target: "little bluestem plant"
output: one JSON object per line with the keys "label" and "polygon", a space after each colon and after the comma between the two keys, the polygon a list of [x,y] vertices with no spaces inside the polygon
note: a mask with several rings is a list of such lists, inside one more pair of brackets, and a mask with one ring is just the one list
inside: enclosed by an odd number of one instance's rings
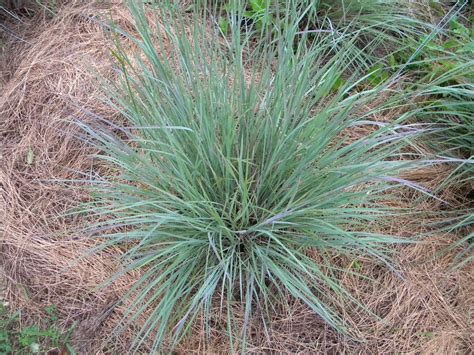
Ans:
{"label": "little bluestem plant", "polygon": [[[245,348],[249,321],[258,313],[266,324],[276,304],[289,296],[299,300],[331,326],[342,332],[351,333],[333,305],[335,298],[347,300],[349,306],[365,308],[340,286],[335,275],[342,271],[335,258],[369,255],[390,267],[389,244],[403,242],[398,238],[370,232],[368,225],[376,223],[394,213],[380,203],[391,198],[390,191],[404,180],[392,178],[408,164],[399,159],[408,139],[418,134],[416,127],[404,124],[409,117],[401,115],[391,124],[373,121],[393,105],[399,105],[401,98],[395,94],[381,106],[373,104],[387,89],[383,87],[358,92],[354,89],[365,77],[351,78],[335,91],[333,86],[350,63],[343,50],[327,60],[334,39],[325,37],[310,42],[291,25],[277,43],[249,54],[241,37],[230,43],[217,40],[211,31],[195,24],[185,31],[184,20],[155,9],[156,20],[164,24],[159,33],[149,26],[143,6],[131,1],[129,6],[136,23],[133,35],[120,29],[115,30],[121,39],[125,38],[139,49],[131,56],[118,41],[114,54],[120,81],[109,88],[112,97],[110,104],[120,111],[128,123],[123,127],[99,119],[96,125],[82,125],[89,141],[102,152],[95,157],[110,165],[111,173],[87,181],[94,199],[83,208],[100,221],[86,229],[88,233],[103,238],[103,248],[113,245],[124,248],[122,273],[140,269],[140,277],[124,297],[131,299],[122,327],[141,319],[134,345],[137,349],[147,341],[153,351],[177,344],[199,316],[209,333],[211,315],[217,307],[226,319],[226,330],[233,348]],[[355,127],[368,127],[366,136],[355,139],[349,135]],[[235,303],[244,308],[243,320],[239,322],[234,312]],[[239,24],[232,24],[234,34]]]}

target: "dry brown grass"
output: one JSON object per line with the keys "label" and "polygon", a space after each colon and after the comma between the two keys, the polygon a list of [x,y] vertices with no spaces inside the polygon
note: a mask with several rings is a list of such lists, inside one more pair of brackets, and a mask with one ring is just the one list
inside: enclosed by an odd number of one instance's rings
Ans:
{"label": "dry brown grass", "polygon": [[[116,269],[116,255],[121,252],[116,248],[75,262],[94,242],[77,232],[77,227],[83,222],[80,218],[62,217],[63,213],[88,196],[83,192],[52,181],[82,178],[77,171],[99,174],[102,169],[89,156],[92,151],[75,138],[79,130],[72,119],[90,122],[89,110],[112,121],[118,115],[100,101],[103,97],[94,73],[110,76],[112,67],[108,52],[108,41],[101,26],[90,17],[109,10],[96,6],[81,6],[74,4],[62,9],[54,20],[38,19],[28,20],[20,34],[27,42],[11,43],[7,51],[11,59],[3,62],[2,75],[5,81],[0,100],[1,165],[0,169],[2,225],[3,232],[0,237],[2,270],[8,282],[7,296],[12,307],[25,309],[29,317],[41,316],[43,308],[54,303],[60,312],[60,326],[69,327],[76,320],[79,324],[74,339],[78,349],[87,349],[93,341],[104,336],[108,331],[99,329],[102,309],[133,282],[133,278],[119,281],[112,288],[97,290],[97,286],[111,276]],[[113,14],[124,22],[128,21],[119,8],[113,7]],[[29,153],[34,161],[27,162]]]}
{"label": "dry brown grass", "polygon": [[[87,217],[66,217],[62,214],[89,197],[83,190],[68,187],[56,181],[80,178],[78,170],[92,175],[104,172],[106,168],[90,158],[91,149],[77,139],[78,129],[71,120],[93,121],[87,110],[113,121],[121,118],[102,101],[103,94],[93,72],[112,78],[112,66],[108,51],[110,43],[101,26],[93,17],[101,13],[109,13],[110,7],[91,4],[84,6],[74,3],[63,8],[53,20],[35,18],[14,29],[26,42],[9,41],[4,62],[0,61],[0,82],[3,86],[0,98],[0,185],[1,189],[0,270],[7,284],[6,297],[13,309],[22,308],[27,316],[25,322],[42,316],[44,307],[55,303],[60,314],[59,325],[66,328],[77,322],[73,340],[75,348],[82,354],[109,352],[127,353],[133,336],[132,328],[106,348],[102,342],[121,319],[125,306],[116,302],[138,276],[131,272],[106,289],[96,287],[114,275],[121,250],[114,248],[79,259],[95,243],[80,232],[80,225],[87,222]],[[345,309],[345,317],[358,331],[361,341],[343,337],[327,327],[300,303],[289,300],[289,307],[282,307],[272,320],[268,333],[264,332],[258,318],[252,321],[249,350],[254,352],[355,353],[389,354],[394,353],[451,354],[473,352],[474,346],[471,336],[473,330],[474,278],[471,270],[450,270],[453,253],[436,259],[432,257],[456,236],[440,235],[422,244],[402,247],[398,257],[399,276],[369,260],[359,259],[362,274],[374,278],[372,282],[349,275],[341,275],[342,283],[382,319],[378,320],[351,308]],[[192,333],[179,348],[179,352],[221,352],[229,347],[219,328],[219,315],[216,314],[216,327],[209,341],[204,342],[202,323],[197,322]],[[413,170],[409,178],[428,187],[435,186],[449,173],[449,168],[437,168]],[[425,220],[409,217],[393,221],[388,228],[390,233],[409,236],[424,230]],[[124,27],[130,26],[130,20],[121,7],[112,6],[112,15]],[[429,212],[440,207],[438,202],[428,201],[418,208]],[[443,199],[453,195],[448,188]]]}

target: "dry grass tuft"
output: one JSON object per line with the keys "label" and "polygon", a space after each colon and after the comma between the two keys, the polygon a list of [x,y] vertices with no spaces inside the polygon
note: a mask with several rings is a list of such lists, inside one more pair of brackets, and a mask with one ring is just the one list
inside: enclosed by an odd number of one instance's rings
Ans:
{"label": "dry grass tuft", "polygon": [[[0,271],[6,282],[6,297],[12,308],[23,308],[30,320],[43,316],[44,307],[55,304],[60,314],[60,326],[67,328],[76,322],[77,326],[73,338],[75,349],[82,354],[106,352],[102,342],[120,320],[126,306],[116,302],[138,276],[130,273],[105,290],[97,287],[115,273],[121,249],[111,249],[79,259],[95,243],[80,232],[78,226],[87,222],[87,217],[63,217],[63,213],[88,198],[84,191],[63,186],[52,181],[80,178],[79,171],[100,175],[106,167],[97,165],[89,156],[92,151],[75,137],[79,130],[72,120],[93,121],[88,111],[110,120],[119,120],[118,114],[102,103],[103,96],[94,72],[111,78],[113,74],[108,48],[112,45],[102,26],[93,18],[99,14],[111,14],[122,26],[131,28],[130,18],[124,9],[116,5],[91,4],[84,6],[73,3],[62,8],[54,19],[34,18],[14,29],[26,42],[19,42],[10,38],[0,65],[0,189]],[[367,260],[358,260],[363,274],[372,278],[372,282],[350,275],[343,276],[342,283],[382,319],[377,321],[352,309],[345,309],[346,317],[359,331],[362,342],[346,338],[331,330],[301,304],[290,301],[272,321],[267,333],[263,330],[259,319],[253,319],[249,351],[261,352],[268,351],[330,353],[404,353],[449,354],[474,352],[474,343],[470,337],[473,332],[474,277],[471,269],[450,270],[454,252],[439,258],[431,258],[455,236],[443,235],[418,245],[405,246],[399,257],[400,275],[389,272],[382,267]],[[216,311],[216,329],[206,344],[202,325],[197,324],[193,333],[178,350],[184,352],[219,352],[229,346],[221,335],[219,316]],[[408,178],[428,187],[435,187],[451,170],[441,167],[414,171]],[[391,225],[391,233],[410,236],[424,230],[423,221],[407,217],[406,221],[395,220]],[[132,329],[114,342],[113,352],[124,353],[128,351],[133,334]],[[420,207],[428,211],[439,206],[431,202]],[[442,199],[449,199],[451,191],[447,189]]]}

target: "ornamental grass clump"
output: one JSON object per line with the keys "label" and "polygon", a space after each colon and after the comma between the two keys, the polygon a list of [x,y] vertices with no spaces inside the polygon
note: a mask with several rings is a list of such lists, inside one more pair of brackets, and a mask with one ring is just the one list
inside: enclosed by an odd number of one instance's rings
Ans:
{"label": "ornamental grass clump", "polygon": [[[265,324],[278,304],[284,304],[286,297],[298,299],[329,325],[343,332],[350,333],[335,305],[335,299],[347,299],[346,306],[364,308],[338,284],[337,274],[350,271],[337,261],[362,255],[373,257],[389,267],[388,244],[404,240],[370,231],[369,225],[377,224],[394,212],[380,202],[392,199],[390,191],[404,180],[391,177],[408,164],[400,159],[408,138],[418,134],[416,127],[403,124],[408,117],[401,115],[391,125],[378,120],[392,105],[390,97],[381,106],[373,104],[388,90],[383,87],[367,90],[356,90],[362,77],[348,79],[345,85],[335,88],[340,74],[351,63],[342,50],[328,60],[333,40],[323,36],[308,43],[296,27],[289,26],[277,44],[253,53],[246,52],[241,35],[232,43],[214,39],[213,32],[198,25],[185,28],[186,20],[173,18],[161,8],[154,13],[163,24],[160,31],[152,31],[142,6],[131,1],[130,10],[136,22],[134,35],[116,28],[121,41],[126,37],[138,49],[132,56],[119,44],[114,52],[120,83],[112,87],[110,104],[119,109],[127,123],[122,128],[113,123],[83,126],[88,140],[102,151],[97,157],[112,167],[110,176],[99,176],[88,180],[93,198],[85,208],[100,221],[88,228],[88,232],[105,239],[103,246],[118,245],[124,248],[122,273],[140,269],[141,275],[125,298],[131,298],[123,326],[140,319],[135,346],[148,342],[153,350],[176,345],[198,317],[210,330],[212,313],[218,308],[226,320],[226,331],[233,347],[245,347],[249,321],[258,315]],[[244,309],[243,321],[234,314],[236,303]],[[357,129],[366,129],[366,134],[355,137],[350,133]],[[400,97],[393,94],[393,106],[400,102]]]}

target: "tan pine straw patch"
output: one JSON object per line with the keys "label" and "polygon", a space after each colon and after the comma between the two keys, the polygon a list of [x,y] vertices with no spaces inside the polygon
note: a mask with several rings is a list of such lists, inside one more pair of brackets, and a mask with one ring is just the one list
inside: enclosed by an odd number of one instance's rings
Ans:
{"label": "tan pine straw patch", "polygon": [[[0,211],[0,284],[7,284],[4,296],[12,309],[22,309],[26,323],[44,316],[44,307],[55,304],[59,312],[59,326],[66,329],[76,324],[72,343],[79,354],[114,352],[128,354],[133,336],[133,327],[112,342],[103,341],[121,320],[125,306],[116,303],[138,277],[137,273],[129,273],[106,288],[97,287],[117,272],[120,249],[115,247],[89,256],[83,252],[98,243],[80,232],[80,225],[87,222],[87,216],[65,217],[61,215],[89,197],[83,190],[67,187],[56,181],[84,178],[79,171],[94,175],[106,170],[89,157],[93,151],[77,138],[78,128],[71,120],[93,122],[88,110],[109,120],[119,120],[118,114],[102,103],[103,94],[93,72],[112,78],[112,66],[108,50],[111,44],[103,28],[95,19],[100,14],[110,14],[123,26],[131,26],[130,18],[122,7],[92,4],[81,6],[72,4],[61,9],[53,19],[34,18],[14,29],[26,42],[5,36],[8,41],[0,67],[0,186],[1,190]],[[455,235],[440,235],[420,244],[401,247],[397,257],[400,273],[396,274],[373,262],[362,258],[356,261],[361,273],[374,279],[369,281],[347,274],[341,275],[342,283],[382,319],[377,320],[351,307],[342,308],[345,318],[357,331],[360,341],[337,334],[301,304],[290,299],[272,319],[270,329],[265,332],[258,317],[253,320],[249,337],[250,351],[260,352],[269,351],[319,353],[380,353],[466,354],[474,351],[473,334],[474,277],[471,269],[457,270],[450,269],[454,253],[433,258]],[[190,336],[185,339],[177,352],[220,352],[229,348],[216,306],[215,326],[211,338],[204,342],[203,326],[198,321]],[[408,217],[392,221],[387,232],[408,236],[424,230],[425,220]],[[450,170],[438,168],[415,171],[410,178],[428,187],[437,184]],[[437,203],[426,203],[422,208],[428,210],[439,207]]]}

